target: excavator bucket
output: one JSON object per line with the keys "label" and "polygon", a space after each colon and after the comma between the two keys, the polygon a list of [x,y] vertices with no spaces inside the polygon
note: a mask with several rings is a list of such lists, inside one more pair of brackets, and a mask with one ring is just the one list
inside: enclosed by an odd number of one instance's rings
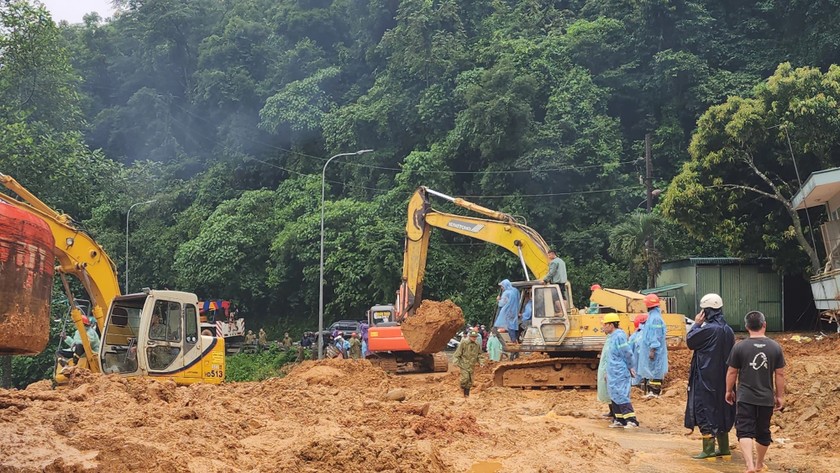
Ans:
{"label": "excavator bucket", "polygon": [[48,225],[40,217],[0,201],[0,354],[36,354],[42,352],[48,342],[49,328],[50,301],[55,265],[54,238]]}
{"label": "excavator bucket", "polygon": [[442,302],[424,300],[416,313],[405,318],[401,324],[402,333],[413,352],[421,354],[432,354],[444,350],[450,339],[463,327],[465,322],[462,309],[449,300]]}

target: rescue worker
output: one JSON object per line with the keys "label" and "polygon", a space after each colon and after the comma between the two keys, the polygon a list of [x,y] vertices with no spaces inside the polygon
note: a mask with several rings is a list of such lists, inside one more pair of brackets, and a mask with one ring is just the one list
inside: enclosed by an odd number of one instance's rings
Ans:
{"label": "rescue worker", "polygon": [[632,351],[630,349],[625,332],[619,328],[619,315],[614,313],[605,315],[603,319],[603,330],[608,336],[606,342],[609,346],[607,358],[606,373],[607,390],[612,404],[612,410],[616,417],[609,427],[630,429],[637,428],[639,424],[630,399],[630,378],[636,376]]}
{"label": "rescue worker", "polygon": [[558,284],[560,287],[560,291],[563,298],[567,299],[566,292],[567,275],[565,262],[560,258],[559,258],[554,250],[549,250],[547,254],[550,260],[548,273],[546,275],[543,279],[544,284]]}
{"label": "rescue worker", "polygon": [[287,350],[291,348],[292,346],[292,340],[288,332],[285,332],[284,337],[282,342],[282,346]]}
{"label": "rescue worker", "polygon": [[[59,350],[59,354],[65,358],[77,358],[85,355],[80,332],[77,330],[73,337],[68,337],[64,331],[61,332],[60,337],[63,343],[71,348],[65,349]],[[91,320],[87,315],[82,314],[82,321],[84,325],[86,334],[87,334],[91,348],[94,353],[98,353],[100,348],[100,340],[94,326],[92,325]]]}
{"label": "rescue worker", "polygon": [[266,334],[263,328],[260,328],[258,338],[259,345],[260,349],[264,349],[267,345],[267,341]]}
{"label": "rescue worker", "polygon": [[609,358],[609,344],[605,339],[600,356],[597,377],[597,400],[608,405],[609,409],[608,413],[601,415],[603,417],[615,420],[615,413],[613,410],[613,406],[608,393],[606,371]]}
{"label": "rescue worker", "polygon": [[248,331],[245,337],[245,345],[256,345],[256,338],[252,330],[248,330]]}
{"label": "rescue worker", "polygon": [[460,385],[463,391],[465,398],[469,397],[471,388],[473,383],[473,371],[476,363],[480,363],[481,351],[477,341],[478,332],[470,331],[468,339],[461,342],[453,355],[453,363],[460,368]]}
{"label": "rescue worker", "polygon": [[[595,314],[599,313],[600,308],[597,302],[591,301],[590,302],[589,306],[586,311],[587,314]],[[593,293],[597,290],[603,289],[599,284],[593,284],[590,288],[591,292]]]}
{"label": "rescue worker", "polygon": [[530,326],[533,313],[533,301],[531,300],[531,296],[530,291],[526,291],[524,297],[524,303],[522,312],[520,313],[522,328],[523,326],[523,332],[527,332],[528,327]]}
{"label": "rescue worker", "polygon": [[340,331],[333,339],[333,343],[336,349],[338,350],[340,358],[347,358],[348,356],[349,342],[345,341]]}
{"label": "rescue worker", "polygon": [[641,347],[641,340],[645,327],[645,323],[647,319],[647,314],[637,314],[634,320],[635,332],[629,337],[628,342],[634,355],[635,367],[637,375],[631,378],[631,386],[639,386],[646,393],[646,382],[644,382],[639,370],[641,354],[640,345]]}
{"label": "rescue worker", "polygon": [[[703,451],[692,458],[714,460],[716,456],[726,456],[731,455],[729,447],[729,432],[733,426],[735,418],[735,407],[725,403],[727,360],[735,342],[734,332],[726,323],[722,309],[723,301],[719,295],[711,293],[705,295],[700,301],[701,311],[695,316],[695,323],[687,333],[686,340],[688,348],[694,351],[691,362],[684,425],[693,431],[695,427],[699,427],[702,437]],[[720,450],[715,450],[715,440]]]}
{"label": "rescue worker", "polygon": [[508,331],[510,336],[511,342],[517,343],[518,317],[519,292],[511,283],[507,278],[498,283],[502,290],[501,294],[497,298],[497,304],[500,309],[494,323],[494,327],[504,329]]}
{"label": "rescue worker", "polygon": [[167,336],[167,329],[165,324],[163,324],[161,318],[156,312],[153,316],[151,325],[150,330],[150,338],[156,340],[166,340]]}
{"label": "rescue worker", "polygon": [[666,337],[667,327],[661,315],[660,300],[656,294],[647,294],[644,300],[645,304],[648,309],[647,319],[639,345],[639,356],[638,365],[639,377],[645,380],[645,398],[658,398],[661,393],[662,382],[668,370],[668,357]]}
{"label": "rescue worker", "polygon": [[[359,325],[359,337],[364,347],[367,344],[368,340],[369,324],[363,320]],[[363,357],[365,354],[363,351]]]}
{"label": "rescue worker", "polygon": [[493,329],[490,333],[488,337],[487,346],[487,351],[490,362],[498,362],[501,360],[502,348],[502,344],[495,329]]}
{"label": "rescue worker", "polygon": [[350,358],[355,359],[362,359],[362,350],[361,343],[356,332],[353,332],[350,339],[348,343],[348,353]]}

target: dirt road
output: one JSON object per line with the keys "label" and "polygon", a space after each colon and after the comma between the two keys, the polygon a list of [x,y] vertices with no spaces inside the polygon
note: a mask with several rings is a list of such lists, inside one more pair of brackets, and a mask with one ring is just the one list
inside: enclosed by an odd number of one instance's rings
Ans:
{"label": "dirt road", "polygon": [[[300,364],[284,377],[257,383],[234,383],[221,386],[176,387],[172,384],[110,376],[88,376],[69,387],[52,390],[45,381],[21,391],[0,391],[0,472],[89,472],[160,471],[187,472],[327,472],[563,472],[741,472],[743,463],[737,448],[731,462],[690,460],[700,447],[699,434],[686,435],[682,425],[689,351],[672,353],[672,375],[663,398],[645,401],[635,396],[634,401],[642,426],[639,430],[609,429],[599,415],[605,410],[592,391],[521,391],[490,386],[491,368],[479,369],[474,397],[461,399],[456,374],[390,376],[365,361],[333,360]],[[802,344],[782,339],[788,355],[788,409],[774,418],[774,438],[784,443],[772,445],[768,459],[772,471],[821,472],[839,471],[840,453],[833,446],[834,433],[840,425],[840,415],[832,408],[840,391],[840,340],[826,339]],[[388,400],[383,395],[390,392],[404,401]]]}

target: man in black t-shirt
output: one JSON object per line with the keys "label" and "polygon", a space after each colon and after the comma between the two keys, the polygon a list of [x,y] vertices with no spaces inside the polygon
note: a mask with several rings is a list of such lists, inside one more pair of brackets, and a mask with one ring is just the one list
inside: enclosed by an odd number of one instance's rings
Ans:
{"label": "man in black t-shirt", "polygon": [[[781,410],[784,404],[785,378],[784,373],[785,359],[780,345],[775,341],[765,337],[766,321],[763,312],[751,311],[745,317],[745,325],[749,333],[749,338],[736,344],[730,353],[726,378],[726,402],[732,404],[736,402],[735,384],[737,378],[737,399],[735,425],[737,435],[745,460],[748,473],[760,471],[765,467],[764,458],[771,442],[770,423],[774,410]],[[756,455],[754,460],[752,447],[755,447]]]}

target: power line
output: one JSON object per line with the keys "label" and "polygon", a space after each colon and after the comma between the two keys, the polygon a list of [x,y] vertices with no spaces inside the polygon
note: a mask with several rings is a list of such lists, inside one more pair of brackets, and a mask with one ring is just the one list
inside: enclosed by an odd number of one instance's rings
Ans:
{"label": "power line", "polygon": [[537,194],[518,194],[496,195],[482,195],[460,196],[458,197],[481,198],[497,198],[520,197],[538,197],[561,196],[588,194],[602,193],[619,191],[644,189],[644,186],[628,186],[618,188],[590,190],[570,192]]}

